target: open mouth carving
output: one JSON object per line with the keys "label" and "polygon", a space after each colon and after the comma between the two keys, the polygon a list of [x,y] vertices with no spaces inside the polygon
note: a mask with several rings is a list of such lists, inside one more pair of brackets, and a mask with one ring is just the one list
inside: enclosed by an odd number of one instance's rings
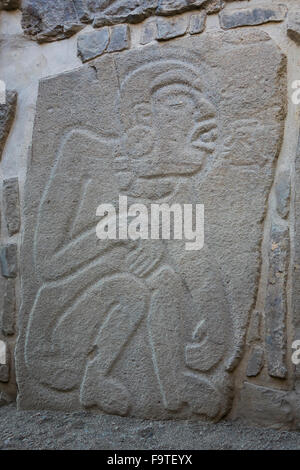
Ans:
{"label": "open mouth carving", "polygon": [[190,137],[191,145],[196,148],[207,152],[208,153],[212,153],[215,149],[215,143],[218,134],[217,129],[217,124],[215,119],[209,119],[196,124],[194,128]]}

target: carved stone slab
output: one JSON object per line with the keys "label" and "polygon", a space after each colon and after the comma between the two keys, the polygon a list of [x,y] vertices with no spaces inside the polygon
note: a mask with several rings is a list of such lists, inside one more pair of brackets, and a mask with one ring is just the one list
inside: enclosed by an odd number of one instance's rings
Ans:
{"label": "carved stone slab", "polygon": [[[233,395],[233,371],[242,355],[248,318],[254,306],[261,261],[261,246],[265,211],[277,156],[280,150],[285,116],[285,58],[266,33],[243,31],[205,34],[107,56],[74,71],[41,81],[24,206],[25,229],[21,260],[22,293],[21,328],[17,349],[18,403],[20,408],[89,409],[102,412],[151,418],[198,417],[216,421],[229,411]],[[205,204],[205,245],[201,251],[187,251],[182,240],[102,241],[96,238],[97,208],[100,203],[111,203],[118,207],[119,195],[126,195],[129,203]]]}

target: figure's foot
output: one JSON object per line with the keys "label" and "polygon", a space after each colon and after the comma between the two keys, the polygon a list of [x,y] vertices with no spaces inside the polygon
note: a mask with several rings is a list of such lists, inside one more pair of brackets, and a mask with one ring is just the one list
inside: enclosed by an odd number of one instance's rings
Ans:
{"label": "figure's foot", "polygon": [[163,401],[164,407],[166,410],[174,412],[179,410],[183,405],[183,401],[177,394],[176,390],[175,390],[173,395],[172,396],[170,392],[167,397],[165,396],[163,397]]}
{"label": "figure's foot", "polygon": [[213,385],[203,378],[195,374],[184,372],[184,382],[183,389],[184,399],[189,405],[193,413],[203,416],[210,419],[213,419],[217,417],[220,411],[221,402],[221,398],[218,392]]}
{"label": "figure's foot", "polygon": [[86,407],[97,406],[105,412],[109,414],[112,414],[124,416],[128,413],[130,405],[128,391],[121,383],[114,379],[109,379],[102,376],[94,376],[90,375],[88,378],[87,373],[81,385],[80,396],[80,402]]}

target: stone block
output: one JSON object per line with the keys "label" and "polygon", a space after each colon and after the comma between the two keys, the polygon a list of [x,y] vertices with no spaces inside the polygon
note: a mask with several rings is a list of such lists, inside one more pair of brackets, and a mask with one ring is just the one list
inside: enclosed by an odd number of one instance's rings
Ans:
{"label": "stone block", "polygon": [[266,7],[257,7],[233,10],[228,10],[222,11],[219,15],[220,20],[220,24],[223,29],[228,29],[235,28],[243,26],[251,26],[258,25],[270,22],[280,22],[284,20],[286,16],[287,11],[287,7],[284,5],[271,6]]}
{"label": "stone block", "polygon": [[19,195],[19,191],[18,178],[11,178],[3,181],[3,198],[4,216],[6,223],[9,236],[11,236],[19,232],[20,228],[20,216]]}
{"label": "stone block", "polygon": [[[32,156],[28,169],[24,205],[24,228],[21,258],[22,275],[20,316],[16,358],[19,408],[83,409],[150,419],[182,419],[195,418],[217,421],[229,412],[233,400],[234,368],[240,361],[250,316],[257,294],[265,216],[270,190],[274,183],[274,170],[282,140],[286,107],[286,58],[266,33],[254,29],[188,36],[172,42],[163,41],[115,54],[107,54],[73,71],[40,81],[33,135]],[[119,195],[127,196],[129,204],[144,204],[147,210],[154,204],[205,204],[205,243],[201,250],[185,250],[185,240],[126,239],[98,240],[96,232],[100,219],[96,212],[99,204],[107,203],[118,209]],[[257,87],[257,83],[267,83],[268,87]]]}

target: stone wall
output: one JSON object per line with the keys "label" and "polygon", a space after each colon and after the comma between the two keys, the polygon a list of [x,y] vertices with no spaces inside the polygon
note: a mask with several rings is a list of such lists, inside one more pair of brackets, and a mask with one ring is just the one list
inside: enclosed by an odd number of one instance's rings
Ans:
{"label": "stone wall", "polygon": [[[154,419],[196,418],[216,421],[225,417],[278,428],[300,429],[299,367],[292,363],[292,343],[300,338],[300,260],[299,139],[300,105],[292,101],[294,81],[300,80],[300,8],[297,0],[280,1],[166,0],[140,1],[57,0],[0,1],[0,79],[6,84],[5,103],[0,104],[1,202],[1,236],[0,403],[16,399],[20,409],[43,408],[66,410],[86,408],[101,412]],[[95,240],[96,208],[101,202],[116,203],[120,193],[128,196],[128,202],[202,203],[205,207],[205,245],[201,251],[186,251],[179,240],[107,243]]]}

